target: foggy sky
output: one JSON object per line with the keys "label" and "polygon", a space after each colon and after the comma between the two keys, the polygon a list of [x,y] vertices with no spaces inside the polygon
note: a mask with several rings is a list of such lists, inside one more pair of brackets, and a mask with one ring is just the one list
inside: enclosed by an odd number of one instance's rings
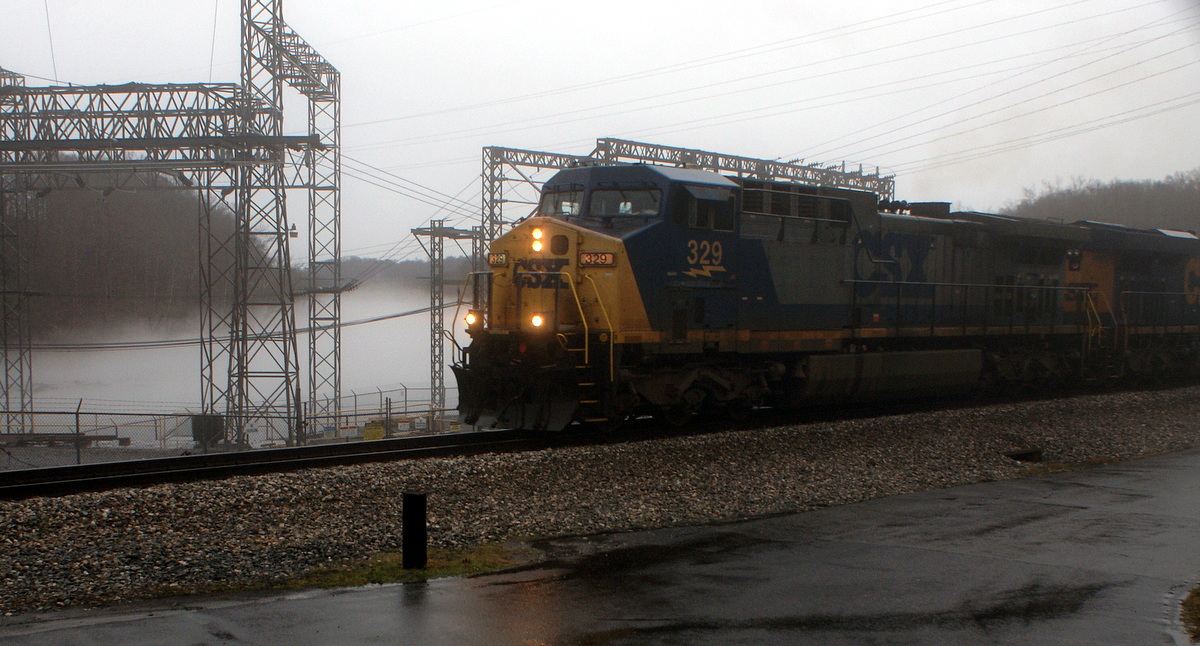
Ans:
{"label": "foggy sky", "polygon": [[[343,245],[346,255],[420,254],[407,232],[435,216],[468,227],[468,210],[442,211],[363,181],[361,161],[478,206],[481,147],[492,145],[586,155],[598,137],[614,137],[756,157],[863,164],[896,174],[898,199],[953,201],[957,207],[991,211],[1020,198],[1024,189],[1083,179],[1154,179],[1200,166],[1200,3],[1193,0],[1049,0],[919,0],[911,2],[710,1],[574,2],[533,0],[423,3],[377,1],[284,0],[284,20],[342,72],[343,153],[350,159],[343,181]],[[0,0],[0,66],[31,76],[27,84],[155,82],[238,81],[238,2],[229,0]],[[295,100],[286,122],[294,134],[306,124],[303,104]]]}

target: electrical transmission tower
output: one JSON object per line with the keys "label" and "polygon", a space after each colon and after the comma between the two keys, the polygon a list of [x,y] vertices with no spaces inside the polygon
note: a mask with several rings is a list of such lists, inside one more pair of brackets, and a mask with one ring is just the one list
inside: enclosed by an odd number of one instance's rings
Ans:
{"label": "electrical transmission tower", "polygon": [[[290,245],[296,229],[287,222],[285,190],[308,190],[309,220],[310,377],[310,399],[317,390],[332,388],[334,402],[340,388],[340,79],[337,71],[283,23],[280,0],[241,0],[241,84],[138,84],[31,88],[0,80],[0,171],[5,185],[38,192],[79,188],[164,188],[199,192],[201,311],[201,402],[205,413],[226,413],[233,442],[244,445],[251,425],[274,427],[275,420],[285,420],[290,441],[300,418],[300,389]],[[296,88],[309,101],[309,132],[303,136],[283,136],[283,86]]]}
{"label": "electrical transmission tower", "polygon": [[[443,220],[431,220],[431,227],[413,229],[412,233],[425,250],[430,259],[431,272],[430,276],[431,358],[431,410],[436,413],[446,409],[446,393],[444,371],[445,310],[444,243],[446,239],[456,240],[473,239],[473,252],[478,253],[478,243],[481,233],[478,227],[468,230],[446,227]],[[421,241],[421,237],[428,237],[431,241],[428,247]]]}
{"label": "electrical transmission tower", "polygon": [[[5,374],[3,402],[5,432],[27,433],[33,406],[32,369],[29,329],[29,294],[27,290],[27,261],[21,241],[21,233],[25,223],[33,216],[33,212],[42,202],[14,175],[0,174],[0,344],[3,354]],[[24,79],[20,76],[0,68],[0,88],[24,86]],[[0,110],[11,109],[15,104],[14,98],[6,93],[0,95]],[[0,141],[6,139],[7,130],[0,129]]]}

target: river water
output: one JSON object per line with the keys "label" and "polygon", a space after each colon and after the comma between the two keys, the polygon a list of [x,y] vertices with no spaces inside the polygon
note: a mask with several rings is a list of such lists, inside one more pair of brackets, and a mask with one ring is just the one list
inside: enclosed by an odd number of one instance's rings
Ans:
{"label": "river water", "polygon": [[[37,350],[32,354],[35,410],[75,411],[81,404],[84,410],[151,412],[178,412],[200,408],[200,350],[198,344],[182,347],[109,351],[59,351]],[[413,402],[427,400],[430,381],[430,318],[425,312],[378,322],[342,327],[342,389],[344,400],[357,397],[362,403],[390,397],[398,404],[405,395]],[[416,290],[365,288],[343,295],[342,323],[410,311],[429,306],[429,296]],[[199,337],[199,322],[175,322],[166,326],[134,322],[117,329],[80,331],[69,340],[73,342],[143,341]],[[307,393],[307,336],[301,336],[298,343],[301,357],[303,392]],[[456,400],[453,376],[448,367],[445,371],[448,403],[452,406]],[[307,309],[302,302],[296,309],[298,328],[307,325]],[[445,357],[447,365],[455,359],[454,346],[446,344]],[[454,308],[446,312],[445,326],[451,327]],[[459,333],[459,343],[465,342],[465,336]]]}

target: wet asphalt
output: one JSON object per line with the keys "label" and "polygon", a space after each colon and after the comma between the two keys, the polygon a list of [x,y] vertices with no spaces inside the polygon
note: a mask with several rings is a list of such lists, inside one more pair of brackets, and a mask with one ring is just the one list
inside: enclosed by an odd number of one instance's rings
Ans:
{"label": "wet asphalt", "polygon": [[1200,576],[1200,448],[1188,451],[1120,465],[899,496],[785,516],[701,527],[541,541],[533,545],[546,556],[539,565],[496,575],[334,591],[189,599],[101,610],[76,610],[0,622],[0,642],[7,645],[96,644],[415,644],[419,645],[848,644],[1188,644],[1178,620],[1179,603]]}

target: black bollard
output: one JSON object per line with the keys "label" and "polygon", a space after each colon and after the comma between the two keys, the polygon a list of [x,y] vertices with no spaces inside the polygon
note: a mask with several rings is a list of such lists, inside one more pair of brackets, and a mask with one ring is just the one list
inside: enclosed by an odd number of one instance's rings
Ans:
{"label": "black bollard", "polygon": [[407,569],[424,569],[427,565],[427,494],[405,492],[403,496],[402,515],[402,568]]}

